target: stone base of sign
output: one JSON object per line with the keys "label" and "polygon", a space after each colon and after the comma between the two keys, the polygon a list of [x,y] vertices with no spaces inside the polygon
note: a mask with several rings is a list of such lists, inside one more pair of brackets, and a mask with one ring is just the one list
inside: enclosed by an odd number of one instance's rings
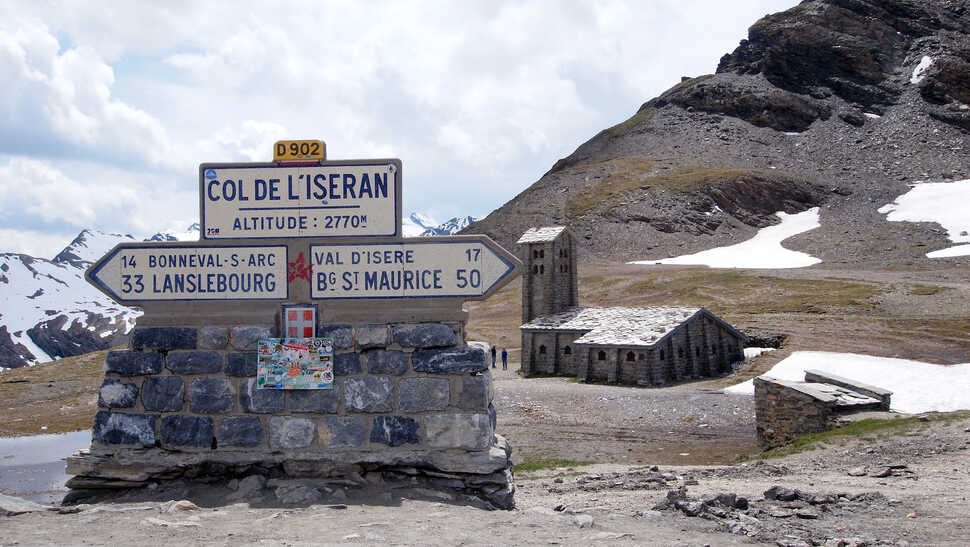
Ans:
{"label": "stone base of sign", "polygon": [[334,339],[334,390],[275,390],[255,388],[257,340],[278,336],[278,325],[139,326],[132,332],[130,349],[109,351],[105,361],[105,379],[100,389],[91,449],[67,459],[70,489],[128,488],[168,479],[220,475],[230,478],[248,476],[256,470],[267,478],[325,478],[373,484],[373,477],[406,475],[427,483],[476,495],[501,509],[515,506],[509,444],[494,434],[496,420],[491,379],[486,359],[487,345],[464,342],[464,321],[449,322],[320,324],[316,335]]}

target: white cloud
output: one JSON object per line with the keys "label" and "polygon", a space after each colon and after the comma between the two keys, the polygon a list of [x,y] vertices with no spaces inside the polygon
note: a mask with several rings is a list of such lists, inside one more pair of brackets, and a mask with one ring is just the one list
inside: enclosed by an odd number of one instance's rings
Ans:
{"label": "white cloud", "polygon": [[155,165],[160,164],[168,155],[165,131],[160,121],[143,111],[134,108],[113,96],[114,72],[92,48],[83,45],[59,53],[59,43],[42,22],[34,20],[21,19],[0,23],[0,80],[12,83],[0,87],[0,99],[10,114],[1,131],[5,141],[28,136],[39,142],[35,153],[49,155],[65,147],[76,153],[105,157],[139,158]]}
{"label": "white cloud", "polygon": [[742,3],[658,1],[560,2],[551,0],[444,3],[438,1],[376,2],[293,0],[282,5],[176,1],[156,3],[96,1],[81,3],[0,3],[0,128],[0,154],[46,159],[66,173],[62,157],[84,165],[85,176],[70,176],[94,194],[107,192],[118,176],[138,188],[139,201],[154,195],[143,219],[123,220],[132,226],[167,218],[197,218],[197,166],[202,162],[270,160],[272,141],[281,138],[322,138],[331,158],[400,157],[404,163],[404,210],[430,212],[444,219],[461,214],[485,215],[532,183],[555,162],[602,129],[631,116],[642,103],[679,81],[680,76],[712,72],[720,56],[734,48],[757,17],[793,6],[797,0],[757,0]]}

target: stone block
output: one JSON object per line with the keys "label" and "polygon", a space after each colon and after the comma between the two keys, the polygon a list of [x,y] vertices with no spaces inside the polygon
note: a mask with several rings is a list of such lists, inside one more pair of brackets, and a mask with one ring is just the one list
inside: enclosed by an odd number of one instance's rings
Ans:
{"label": "stone block", "polygon": [[157,419],[156,415],[117,413],[106,411],[100,411],[96,413],[92,431],[94,440],[107,444],[154,446],[156,441],[155,428]]}
{"label": "stone block", "polygon": [[334,375],[339,376],[357,374],[361,372],[360,354],[352,352],[350,353],[342,353],[334,356]]}
{"label": "stone block", "polygon": [[258,362],[256,353],[231,353],[227,355],[226,372],[227,376],[248,377],[255,377],[257,373]]}
{"label": "stone block", "polygon": [[224,413],[233,409],[233,399],[230,385],[228,380],[224,378],[199,378],[192,381],[189,390],[189,396],[191,411],[198,413]]}
{"label": "stone block", "polygon": [[382,374],[401,375],[408,371],[409,365],[409,356],[405,352],[394,350],[389,351],[374,351],[366,353],[367,367],[369,373],[374,374]]}
{"label": "stone block", "polygon": [[213,351],[174,351],[167,354],[165,360],[165,366],[174,373],[179,374],[193,374],[214,373],[222,370],[223,360],[221,353]]}
{"label": "stone block", "polygon": [[313,422],[308,419],[279,416],[270,418],[270,444],[272,448],[292,449],[309,447],[313,441],[315,428]]}
{"label": "stone block", "polygon": [[443,410],[448,407],[450,396],[450,381],[446,378],[414,377],[401,379],[399,386],[399,408],[401,412],[420,412],[438,410]]}
{"label": "stone block", "polygon": [[163,358],[162,354],[151,352],[143,352],[124,350],[113,350],[108,352],[105,361],[104,371],[107,373],[113,373],[125,376],[156,374],[162,370]]}
{"label": "stone block", "polygon": [[384,376],[364,376],[362,377],[350,377],[345,380],[344,387],[345,406],[348,412],[389,412],[393,410],[393,383],[390,377]]}
{"label": "stone block", "polygon": [[487,409],[489,402],[489,376],[485,375],[480,375],[476,376],[467,376],[462,378],[462,389],[458,406],[464,410],[470,410],[481,411]]}
{"label": "stone block", "polygon": [[240,326],[231,328],[230,346],[234,349],[241,350],[256,351],[259,339],[274,338],[272,328],[261,326]]}
{"label": "stone block", "polygon": [[241,407],[244,412],[270,414],[280,412],[284,409],[284,391],[275,389],[260,389],[256,387],[256,379],[248,379],[241,387],[239,397]]}
{"label": "stone block", "polygon": [[495,408],[491,402],[489,402],[487,410],[490,422],[490,425],[493,431],[497,428],[497,412]]}
{"label": "stone block", "polygon": [[199,329],[198,347],[201,349],[213,349],[217,350],[226,348],[229,342],[229,337],[230,329],[227,327],[203,327]]}
{"label": "stone block", "polygon": [[477,348],[466,348],[464,349],[440,350],[423,350],[415,351],[412,355],[413,367],[416,372],[442,373],[458,373],[481,372],[487,371],[488,367],[485,357],[485,352]]}
{"label": "stone block", "polygon": [[445,347],[452,346],[457,343],[457,337],[450,326],[440,323],[423,323],[419,324],[405,324],[393,326],[393,341],[397,344],[404,347],[424,348]]}
{"label": "stone block", "polygon": [[418,444],[420,441],[418,433],[419,427],[419,423],[415,420],[411,418],[400,416],[379,416],[374,418],[369,442],[385,444],[393,447],[400,446],[404,444]]}
{"label": "stone block", "polygon": [[326,325],[320,325],[317,330],[317,336],[323,338],[331,338],[334,343],[334,349],[349,349],[353,347],[352,327],[350,325],[338,324],[328,324]]}
{"label": "stone block", "polygon": [[104,408],[127,408],[133,406],[137,398],[139,390],[137,385],[129,383],[125,383],[112,379],[105,379],[99,390],[98,401],[98,406]]}
{"label": "stone block", "polygon": [[131,348],[135,350],[156,350],[165,351],[179,349],[197,349],[197,332],[196,328],[180,327],[144,327],[142,328],[135,328],[131,336]]}
{"label": "stone block", "polygon": [[[366,439],[366,424],[363,418],[358,416],[352,416],[342,417],[332,416],[327,418],[325,424],[326,434],[321,434],[321,443],[325,442],[327,446],[331,448],[352,447],[361,447],[364,443]],[[326,442],[322,439],[327,439]]]}
{"label": "stone block", "polygon": [[357,339],[357,344],[359,349],[365,349],[381,347],[386,347],[388,344],[388,327],[385,325],[367,325],[357,327],[356,331]]}
{"label": "stone block", "polygon": [[185,389],[182,378],[175,376],[155,376],[147,378],[142,387],[142,400],[145,409],[153,411],[181,411],[184,405]]}
{"label": "stone block", "polygon": [[222,419],[217,430],[216,438],[218,447],[228,446],[245,447],[252,447],[259,446],[264,441],[264,429],[260,419],[255,416],[227,416]]}
{"label": "stone block", "polygon": [[468,414],[448,414],[429,414],[423,418],[425,428],[423,438],[430,446],[436,448],[458,448],[470,450],[479,450],[487,448],[491,445],[493,433],[488,414],[484,413]]}
{"label": "stone block", "polygon": [[207,417],[176,415],[169,415],[162,417],[159,435],[163,446],[181,446],[205,448],[211,448],[214,434],[214,425],[213,418]]}
{"label": "stone block", "polygon": [[339,395],[336,389],[330,389],[326,390],[318,389],[312,390],[286,390],[289,398],[289,410],[292,412],[332,413],[336,413],[338,408],[339,400]]}

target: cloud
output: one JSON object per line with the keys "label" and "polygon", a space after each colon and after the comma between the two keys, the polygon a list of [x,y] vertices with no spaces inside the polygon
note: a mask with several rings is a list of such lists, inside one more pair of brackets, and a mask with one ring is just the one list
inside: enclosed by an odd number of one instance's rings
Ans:
{"label": "cloud", "polygon": [[98,157],[113,161],[137,159],[156,166],[163,164],[170,153],[165,130],[161,122],[146,112],[133,107],[113,96],[114,71],[92,48],[83,45],[61,52],[59,43],[43,23],[29,18],[0,23],[0,79],[10,85],[0,86],[0,100],[8,117],[0,128],[0,141],[6,151],[29,151],[39,155],[66,155]]}

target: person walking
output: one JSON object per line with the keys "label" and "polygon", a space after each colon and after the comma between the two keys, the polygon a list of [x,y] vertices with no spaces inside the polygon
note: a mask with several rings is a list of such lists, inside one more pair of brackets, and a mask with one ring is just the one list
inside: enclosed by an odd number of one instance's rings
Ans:
{"label": "person walking", "polygon": [[496,368],[496,350],[495,346],[491,346],[491,350],[492,368]]}
{"label": "person walking", "polygon": [[507,371],[507,363],[508,353],[504,347],[501,352],[501,357],[503,365],[502,369]]}

